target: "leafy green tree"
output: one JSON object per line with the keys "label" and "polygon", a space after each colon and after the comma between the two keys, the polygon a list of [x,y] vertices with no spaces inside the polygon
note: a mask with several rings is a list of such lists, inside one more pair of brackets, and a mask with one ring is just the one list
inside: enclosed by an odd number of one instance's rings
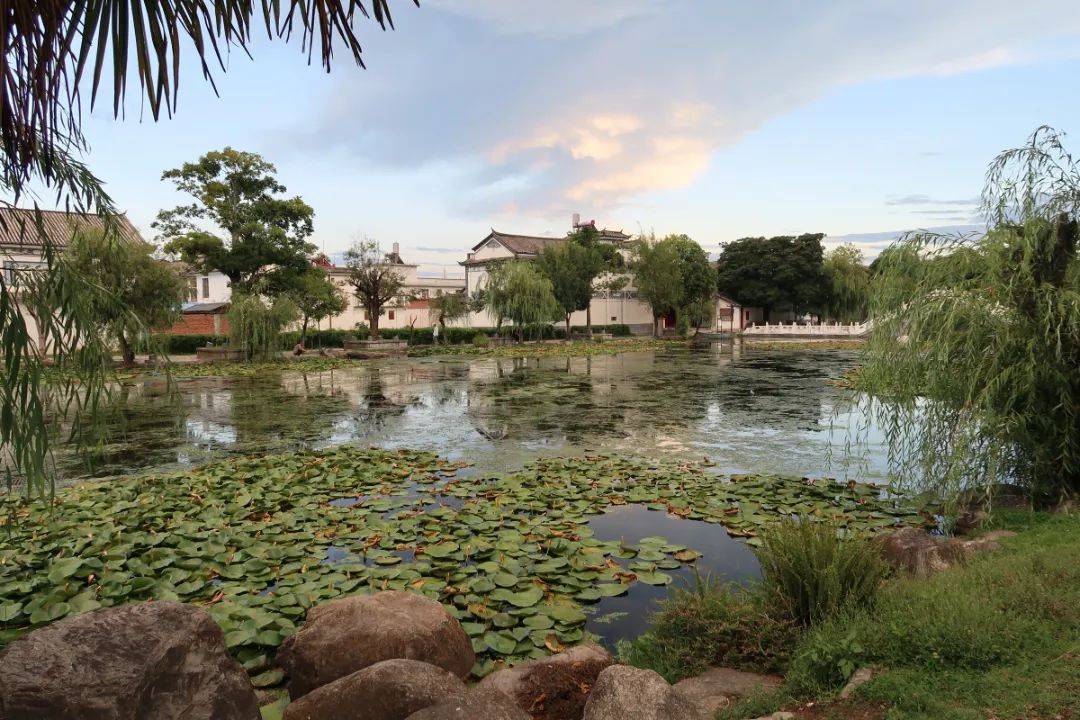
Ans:
{"label": "leafy green tree", "polygon": [[656,240],[654,236],[640,239],[634,245],[634,259],[631,266],[635,286],[638,296],[650,305],[653,318],[653,336],[659,336],[659,320],[668,313],[677,311],[683,297],[680,255],[675,244]]}
{"label": "leafy green tree", "polygon": [[309,257],[316,249],[307,240],[313,230],[313,210],[299,197],[280,197],[287,189],[276,179],[274,166],[258,155],[228,148],[203,155],[199,160],[165,172],[161,178],[173,181],[179,190],[191,196],[195,202],[160,212],[152,226],[160,232],[166,252],[177,253],[189,265],[204,272],[218,271],[228,277],[233,290],[245,293],[265,291],[269,285],[283,285],[278,275],[300,276],[309,266]]}
{"label": "leafy green tree", "polygon": [[[0,12],[4,62],[0,64],[4,100],[0,104],[0,187],[5,197],[0,204],[13,209],[40,187],[54,194],[56,205],[68,208],[73,223],[81,213],[96,212],[108,231],[118,225],[115,205],[89,168],[73,158],[85,146],[81,129],[82,91],[89,87],[91,107],[103,80],[112,82],[113,113],[120,114],[130,79],[135,82],[154,119],[176,107],[181,45],[188,44],[210,81],[215,61],[223,71],[228,48],[246,49],[252,35],[252,23],[280,39],[298,36],[309,59],[317,46],[322,65],[329,71],[336,44],[343,44],[355,62],[362,65],[355,16],[369,16],[360,0],[323,0],[315,13],[301,0],[256,4],[239,0],[193,0],[182,5],[174,0],[135,5],[117,1],[72,3],[61,0],[9,0]],[[2,472],[9,486],[21,482],[29,496],[43,496],[52,486],[53,475],[47,458],[58,423],[47,420],[64,415],[76,426],[95,421],[108,384],[109,349],[100,334],[91,298],[100,290],[70,269],[46,228],[36,202],[32,222],[20,223],[16,232],[41,246],[44,271],[31,274],[17,287],[0,278],[0,355],[6,359],[0,380],[0,446],[4,447]],[[27,314],[35,317],[52,357],[46,359],[26,323]],[[384,27],[392,24],[386,0],[372,0],[372,15]],[[60,370],[44,381],[46,361]],[[137,72],[129,72],[129,55],[135,59]]]}
{"label": "leafy green tree", "polygon": [[235,292],[231,295],[228,315],[230,346],[243,349],[247,360],[272,361],[281,359],[282,343],[281,333],[286,326],[297,320],[299,312],[292,300],[286,296],[271,298],[257,295]]}
{"label": "leafy green tree", "polygon": [[440,328],[440,333],[445,342],[446,334],[445,329],[446,323],[459,319],[467,315],[470,310],[470,303],[463,292],[453,292],[435,296],[430,301],[430,307]]}
{"label": "leafy green tree", "polygon": [[716,291],[716,274],[704,249],[686,234],[668,235],[662,242],[671,243],[675,250],[678,260],[682,294],[676,309],[679,316],[685,316],[687,327],[693,327],[696,333],[701,326],[710,322],[714,311],[714,299]]}
{"label": "leafy green tree", "polygon": [[380,339],[379,320],[384,307],[391,303],[402,299],[404,287],[404,278],[398,268],[387,262],[376,241],[362,240],[354,243],[346,253],[346,262],[348,269],[348,282],[367,313],[371,339],[376,340]]}
{"label": "leafy green tree", "polygon": [[100,230],[87,228],[77,231],[65,253],[72,269],[105,292],[90,296],[93,310],[97,315],[101,332],[118,344],[125,365],[134,364],[136,346],[147,345],[148,329],[165,327],[179,318],[184,287],[180,277],[169,265],[153,257],[154,246],[139,241],[112,238]]}
{"label": "leafy green tree", "polygon": [[543,250],[537,260],[537,266],[542,274],[551,282],[555,298],[563,312],[567,336],[571,329],[571,316],[574,312],[589,309],[593,293],[593,281],[596,275],[596,268],[599,263],[599,254],[572,238],[564,242],[550,245]]}
{"label": "leafy green tree", "polygon": [[827,282],[827,297],[824,310],[827,317],[844,322],[853,322],[865,320],[867,314],[870,288],[870,270],[864,263],[861,251],[849,244],[832,249],[824,258],[824,272]]}
{"label": "leafy green tree", "polygon": [[[589,277],[590,293],[589,302],[585,304],[587,334],[592,337],[591,301],[593,289],[601,289],[613,281],[610,275],[625,272],[625,262],[623,256],[613,244],[600,241],[598,232],[592,224],[581,227],[567,238],[581,245],[588,253],[583,265]],[[597,287],[599,278],[608,278],[602,282]]]}
{"label": "leafy green tree", "polygon": [[824,274],[822,240],[825,234],[817,233],[797,236],[755,237],[739,239],[724,246],[719,259],[717,273],[717,286],[720,292],[746,306],[763,307],[767,317],[771,311],[787,306],[796,313],[820,310],[826,299],[827,281]]}
{"label": "leafy green tree", "polygon": [[489,268],[488,279],[487,308],[494,317],[509,319],[515,325],[518,342],[524,341],[524,327],[556,321],[562,317],[563,311],[555,296],[551,281],[542,274],[531,261],[508,261]]}
{"label": "leafy green tree", "polygon": [[930,488],[948,497],[978,488],[990,493],[998,481],[1021,485],[1042,501],[1070,500],[1080,491],[1080,293],[1080,261],[1076,255],[1080,238],[1080,170],[1062,146],[1060,135],[1048,128],[1039,128],[1026,146],[1000,154],[990,166],[983,210],[990,219],[990,230],[980,238],[918,234],[905,238],[879,260],[872,283],[870,310],[873,326],[857,386],[885,400],[874,404],[902,487]]}
{"label": "leafy green tree", "polygon": [[291,300],[298,310],[301,319],[300,346],[304,346],[309,325],[312,321],[318,323],[325,318],[335,316],[343,312],[347,307],[347,297],[324,269],[317,266],[311,266],[294,278],[289,278],[286,284],[289,289],[282,294]]}

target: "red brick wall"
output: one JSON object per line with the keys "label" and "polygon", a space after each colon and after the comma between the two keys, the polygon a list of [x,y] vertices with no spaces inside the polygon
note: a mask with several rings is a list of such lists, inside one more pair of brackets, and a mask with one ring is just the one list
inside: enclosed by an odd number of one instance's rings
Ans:
{"label": "red brick wall", "polygon": [[[216,315],[207,313],[192,313],[183,315],[180,320],[175,323],[168,329],[162,332],[181,335],[204,334],[210,335],[215,334],[227,334],[229,326],[227,316],[223,314]],[[215,318],[219,318],[218,323],[219,332],[215,333]]]}

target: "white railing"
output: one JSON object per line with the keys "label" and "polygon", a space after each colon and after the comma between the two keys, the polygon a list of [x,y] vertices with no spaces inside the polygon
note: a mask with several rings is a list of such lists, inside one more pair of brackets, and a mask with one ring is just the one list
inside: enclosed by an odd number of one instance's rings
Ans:
{"label": "white railing", "polygon": [[870,331],[870,323],[869,321],[862,323],[856,323],[844,324],[840,323],[826,324],[773,324],[767,323],[754,325],[746,328],[742,331],[744,335],[792,336],[801,336],[805,337],[818,336],[843,337],[859,337],[864,336]]}

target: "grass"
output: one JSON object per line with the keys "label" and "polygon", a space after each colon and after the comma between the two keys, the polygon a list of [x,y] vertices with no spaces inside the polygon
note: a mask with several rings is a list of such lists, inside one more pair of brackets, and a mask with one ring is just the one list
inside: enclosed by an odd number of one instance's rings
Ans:
{"label": "grass", "polygon": [[757,553],[762,568],[765,593],[796,622],[807,626],[827,618],[846,608],[869,606],[874,600],[880,585],[888,573],[888,568],[870,537],[850,535],[840,540],[841,528],[830,522],[803,522],[785,521],[770,529],[763,537],[764,545]]}
{"label": "grass", "polygon": [[722,666],[757,672],[776,672],[786,666],[789,651],[798,631],[796,623],[778,613],[766,602],[763,594],[752,589],[730,588],[711,581],[698,579],[697,585],[688,589],[675,589],[654,618],[651,631],[632,641],[620,643],[619,656],[624,663],[654,670],[671,682],[697,674],[712,666]]}
{"label": "grass", "polygon": [[[874,711],[869,716],[893,720],[1044,720],[1080,717],[1080,518],[1074,515],[1054,515],[1024,511],[998,511],[992,526],[1016,530],[1020,535],[1003,541],[1001,551],[976,556],[966,564],[927,578],[896,577],[886,583],[873,607],[842,610],[804,632],[790,649],[784,686],[776,693],[751,697],[724,710],[720,717],[730,720],[757,717],[784,707],[796,710],[801,717],[850,717],[851,703]],[[839,703],[835,695],[855,668],[867,665],[883,666],[885,672],[858,690],[852,701]],[[813,702],[813,713],[806,709],[806,702]]]}

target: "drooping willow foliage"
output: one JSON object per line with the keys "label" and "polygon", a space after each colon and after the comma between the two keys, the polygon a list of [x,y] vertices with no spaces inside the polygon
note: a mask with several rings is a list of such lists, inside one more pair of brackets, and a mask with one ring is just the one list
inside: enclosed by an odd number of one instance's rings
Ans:
{"label": "drooping willow foliage", "polygon": [[250,360],[263,361],[279,360],[283,347],[282,332],[286,325],[299,319],[299,312],[295,304],[285,296],[268,301],[257,295],[236,293],[231,296],[228,314],[230,346],[244,350],[246,358]]}
{"label": "drooping willow foliage", "polygon": [[850,245],[843,245],[830,250],[825,256],[823,265],[826,279],[829,285],[824,311],[825,316],[830,319],[842,322],[858,322],[865,319],[868,309],[870,278],[869,269],[864,265],[861,251]]}
{"label": "drooping willow foliage", "polygon": [[[316,53],[328,71],[336,48],[343,45],[356,64],[363,65],[354,19],[369,14],[362,0],[324,0],[251,3],[244,0],[88,0],[4,0],[0,12],[0,208],[32,207],[31,216],[4,230],[28,239],[27,245],[42,247],[42,269],[0,276],[0,471],[9,489],[18,484],[30,495],[48,494],[52,486],[48,451],[62,416],[76,429],[97,417],[111,355],[90,310],[110,300],[65,261],[55,240],[46,233],[34,187],[52,195],[50,204],[70,212],[75,228],[81,215],[92,212],[102,217],[108,233],[115,207],[92,172],[75,157],[85,148],[81,130],[82,90],[89,89],[91,106],[100,88],[111,80],[113,112],[121,114],[130,83],[138,87],[154,119],[176,108],[182,43],[187,43],[211,84],[214,64],[223,69],[229,48],[245,49],[260,26],[268,35],[287,40],[296,32],[309,59]],[[387,0],[370,0],[374,18],[382,27],[392,26]]]}
{"label": "drooping willow foliage", "polygon": [[874,325],[858,384],[875,397],[875,415],[885,432],[900,484],[925,486],[954,497],[958,491],[991,490],[998,482],[1020,485],[1043,503],[1077,495],[1080,490],[1080,262],[1077,257],[1080,172],[1053,129],[1039,128],[1025,146],[1000,154],[989,167],[983,201],[989,229],[984,236],[958,237],[916,233],[883,252],[873,282],[870,311]]}

